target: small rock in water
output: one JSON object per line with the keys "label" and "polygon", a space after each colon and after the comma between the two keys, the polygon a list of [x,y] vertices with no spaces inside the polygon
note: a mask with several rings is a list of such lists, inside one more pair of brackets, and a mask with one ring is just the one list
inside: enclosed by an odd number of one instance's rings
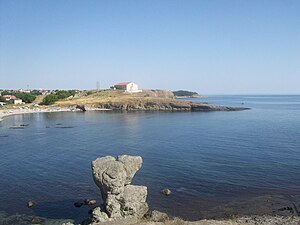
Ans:
{"label": "small rock in water", "polygon": [[81,202],[76,202],[75,201],[74,206],[78,208],[82,206],[84,204]]}
{"label": "small rock in water", "polygon": [[33,206],[37,205],[37,202],[33,200],[29,200],[31,201],[28,201],[27,206],[28,208],[32,208]]}
{"label": "small rock in water", "polygon": [[75,128],[72,126],[57,126],[54,128],[62,128],[62,129]]}
{"label": "small rock in water", "polygon": [[94,199],[85,199],[84,202],[86,205],[94,205],[98,202]]}
{"label": "small rock in water", "polygon": [[24,129],[24,127],[20,126],[13,126],[9,127],[9,129]]}
{"label": "small rock in water", "polygon": [[166,188],[162,190],[161,189],[161,193],[166,196],[172,195],[171,194],[171,190]]}

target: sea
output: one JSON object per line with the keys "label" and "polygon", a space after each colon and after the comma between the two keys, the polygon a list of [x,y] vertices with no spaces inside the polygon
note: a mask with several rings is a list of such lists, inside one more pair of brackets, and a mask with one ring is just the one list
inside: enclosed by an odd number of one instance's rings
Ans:
{"label": "sea", "polygon": [[[95,199],[101,204],[101,194],[92,177],[91,162],[97,158],[109,155],[116,156],[125,154],[143,156],[143,165],[133,179],[133,184],[148,186],[148,202],[151,209],[156,209],[181,218],[192,220],[207,218],[225,217],[231,215],[257,213],[257,206],[252,204],[259,202],[260,209],[274,198],[299,203],[300,187],[300,95],[211,95],[203,98],[185,99],[195,101],[206,102],[216,105],[247,107],[252,109],[241,111],[192,112],[110,112],[104,111],[39,113],[12,116],[4,119],[0,124],[0,212],[4,212],[8,215],[20,214],[33,215],[52,219],[65,218],[79,222],[88,217],[88,212],[91,207],[85,206],[78,208],[74,207],[74,203],[86,199]],[[159,191],[168,187],[173,193],[169,196],[164,196]],[[30,199],[38,203],[30,209],[26,205]],[[24,129],[9,129],[25,123]]]}

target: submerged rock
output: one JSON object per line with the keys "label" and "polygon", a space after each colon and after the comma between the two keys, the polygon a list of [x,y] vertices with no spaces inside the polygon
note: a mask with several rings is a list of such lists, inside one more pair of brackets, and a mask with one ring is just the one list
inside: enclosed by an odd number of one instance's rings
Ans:
{"label": "submerged rock", "polygon": [[147,212],[149,208],[146,202],[147,194],[147,187],[141,186],[131,185],[131,182],[135,174],[142,166],[142,158],[139,156],[133,156],[123,155],[116,158],[109,156],[99,158],[92,162],[93,178],[96,184],[100,189],[104,203],[102,207],[97,207],[91,211],[91,219],[93,223],[102,222],[112,220],[116,220],[129,217],[136,218],[142,218]]}
{"label": "submerged rock", "polygon": [[54,128],[58,128],[65,129],[74,128],[74,126],[57,126]]}
{"label": "submerged rock", "polygon": [[85,199],[84,202],[85,205],[94,205],[98,202],[94,199]]}
{"label": "submerged rock", "polygon": [[166,196],[172,195],[170,194],[172,193],[170,189],[164,188],[166,189],[161,190],[161,194],[165,195]]}
{"label": "submerged rock", "polygon": [[4,138],[9,137],[8,135],[0,135],[0,138]]}
{"label": "submerged rock", "polygon": [[33,200],[31,200],[27,202],[27,206],[28,208],[32,208],[33,206],[37,205],[37,202]]}
{"label": "submerged rock", "polygon": [[84,204],[81,202],[76,202],[75,201],[74,206],[78,208],[82,206]]}

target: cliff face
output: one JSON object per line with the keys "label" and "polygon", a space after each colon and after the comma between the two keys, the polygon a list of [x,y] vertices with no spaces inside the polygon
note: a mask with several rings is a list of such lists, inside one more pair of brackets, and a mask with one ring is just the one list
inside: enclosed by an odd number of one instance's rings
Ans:
{"label": "cliff face", "polygon": [[124,111],[227,111],[246,110],[247,108],[234,107],[216,106],[211,105],[204,103],[200,103],[184,101],[156,101],[134,102],[105,102],[96,104],[88,105],[86,106],[92,108],[104,109]]}

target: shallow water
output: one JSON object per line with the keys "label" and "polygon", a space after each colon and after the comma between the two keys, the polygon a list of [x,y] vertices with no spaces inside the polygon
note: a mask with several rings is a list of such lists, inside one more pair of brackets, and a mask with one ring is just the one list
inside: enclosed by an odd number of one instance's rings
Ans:
{"label": "shallow water", "polygon": [[[70,218],[79,221],[87,217],[88,207],[74,208],[73,203],[84,198],[95,198],[101,202],[100,193],[92,179],[90,164],[95,158],[108,155],[116,156],[121,154],[140,155],[144,158],[143,168],[136,174],[133,183],[147,185],[149,193],[148,202],[152,208],[160,209],[174,215],[189,219],[197,219],[205,217],[201,210],[212,210],[221,203],[234,201],[240,199],[273,194],[278,195],[282,194],[295,195],[299,194],[300,178],[300,96],[210,96],[203,99],[192,99],[219,105],[251,107],[251,110],[231,112],[145,112],[120,113],[104,112],[64,112],[17,115],[7,118],[1,123],[0,132],[0,211],[5,211],[10,214],[19,213],[31,214],[51,218]],[[170,197],[163,197],[158,191],[166,187],[174,191]],[[27,209],[26,204],[31,198],[40,203],[32,209]],[[10,125],[31,124],[23,130],[9,129]],[[69,129],[56,128],[60,126],[70,126]]]}

